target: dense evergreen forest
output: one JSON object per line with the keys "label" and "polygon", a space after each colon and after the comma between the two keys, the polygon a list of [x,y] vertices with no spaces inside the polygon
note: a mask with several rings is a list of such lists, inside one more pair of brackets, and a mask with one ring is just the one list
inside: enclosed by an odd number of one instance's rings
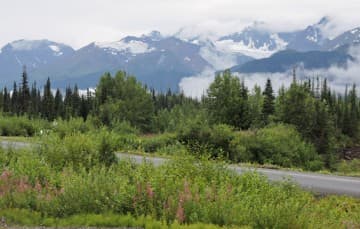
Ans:
{"label": "dense evergreen forest", "polygon": [[[326,78],[311,78],[301,81],[297,79],[294,71],[293,80],[289,88],[282,87],[276,94],[273,90],[270,78],[262,90],[259,85],[250,90],[242,81],[228,70],[217,75],[207,92],[200,100],[190,98],[181,93],[174,93],[169,90],[165,93],[157,92],[142,85],[132,76],[120,71],[114,77],[107,73],[102,76],[94,94],[88,89],[86,94],[80,94],[77,86],[66,88],[64,96],[58,88],[53,94],[49,78],[41,91],[34,82],[30,87],[27,73],[25,67],[18,87],[15,81],[11,91],[5,87],[0,93],[0,108],[5,116],[25,116],[30,119],[63,120],[79,117],[99,127],[103,125],[115,130],[120,123],[126,123],[144,134],[177,133],[176,140],[190,147],[192,152],[208,151],[212,157],[224,157],[233,161],[272,163],[284,166],[298,166],[310,169],[329,168],[339,159],[343,148],[357,145],[359,134],[360,104],[354,84],[342,93],[332,91]],[[290,142],[299,137],[299,143],[295,143],[288,151],[293,151],[290,156],[287,151],[283,153],[276,147],[271,150],[276,141],[276,136],[283,132],[284,137],[277,140],[286,141],[287,134]],[[266,130],[276,132],[272,137],[270,145],[259,140]],[[307,149],[301,150],[302,144]]]}

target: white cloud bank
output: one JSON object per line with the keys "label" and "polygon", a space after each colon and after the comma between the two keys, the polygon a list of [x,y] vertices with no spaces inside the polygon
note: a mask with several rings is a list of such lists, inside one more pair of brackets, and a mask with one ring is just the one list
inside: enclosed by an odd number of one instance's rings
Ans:
{"label": "white cloud bank", "polygon": [[[307,70],[301,70],[297,72],[297,78],[300,80],[306,80],[307,77],[313,78],[319,77],[328,79],[331,89],[337,91],[335,92],[343,93],[346,85],[350,85],[354,83],[360,86],[360,46],[356,47],[349,48],[349,54],[354,57],[354,61],[348,61],[346,69],[344,68],[333,66],[328,69],[318,69],[309,71]],[[255,85],[257,85],[264,89],[267,78],[271,79],[274,91],[277,92],[283,84],[286,88],[291,84],[292,78],[292,73],[290,71],[285,73],[259,73],[243,74],[235,73],[239,78],[245,81],[246,85],[251,91]],[[215,71],[210,69],[205,69],[203,72],[197,75],[183,78],[179,84],[180,89],[188,96],[199,98],[206,93],[207,89],[214,80],[215,76]],[[360,89],[358,91],[360,94]]]}

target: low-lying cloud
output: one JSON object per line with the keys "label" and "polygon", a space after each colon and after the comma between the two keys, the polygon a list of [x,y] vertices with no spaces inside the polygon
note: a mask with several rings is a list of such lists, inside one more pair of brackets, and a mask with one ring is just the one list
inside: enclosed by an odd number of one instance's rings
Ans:
{"label": "low-lying cloud", "polygon": [[[319,69],[311,70],[297,69],[297,79],[301,81],[310,78],[315,78],[319,77],[321,79],[327,78],[331,89],[339,93],[343,93],[347,84],[349,86],[353,84],[360,85],[360,46],[349,48],[349,54],[354,57],[354,61],[348,61],[346,68],[335,66],[333,66],[327,69]],[[274,91],[277,92],[280,88],[282,86],[288,87],[292,81],[292,72],[290,69],[288,72],[282,73],[253,73],[249,74],[233,73],[243,80],[250,91],[257,85],[264,89],[267,78],[271,79]],[[206,93],[207,89],[214,80],[215,76],[215,70],[211,69],[205,69],[203,72],[197,75],[183,78],[179,84],[180,89],[184,92],[184,94],[195,98],[199,98]]]}

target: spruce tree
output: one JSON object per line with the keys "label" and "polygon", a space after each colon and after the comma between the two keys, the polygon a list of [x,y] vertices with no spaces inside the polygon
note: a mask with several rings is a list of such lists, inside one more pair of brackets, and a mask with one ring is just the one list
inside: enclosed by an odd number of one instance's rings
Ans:
{"label": "spruce tree", "polygon": [[275,110],[275,107],[274,103],[275,99],[270,79],[267,79],[267,80],[264,92],[263,91],[264,100],[262,109],[263,119],[265,120],[263,120],[265,124],[268,124],[269,120],[269,116],[274,114]]}
{"label": "spruce tree", "polygon": [[30,105],[30,114],[35,117],[38,117],[39,115],[40,110],[39,105],[40,107],[40,101],[38,99],[37,94],[38,90],[36,86],[36,82],[35,81],[32,85],[30,95],[30,102],[31,100],[29,107]]}
{"label": "spruce tree", "polygon": [[30,91],[28,83],[28,78],[26,70],[26,66],[24,66],[23,69],[22,77],[22,81],[21,86],[19,90],[20,92],[19,101],[19,105],[20,113],[22,114],[28,112],[29,112],[30,98]]}
{"label": "spruce tree", "polygon": [[8,111],[9,113],[11,105],[11,101],[10,94],[8,92],[7,87],[5,87],[3,91],[4,96],[2,97],[4,97],[3,100],[3,112],[7,113]]}
{"label": "spruce tree", "polygon": [[19,113],[18,104],[19,101],[18,96],[19,96],[18,94],[18,90],[16,82],[14,82],[13,87],[13,89],[11,97],[11,111],[13,114],[17,114]]}
{"label": "spruce tree", "polygon": [[79,113],[81,117],[82,117],[85,122],[87,118],[87,117],[89,113],[89,107],[90,109],[88,102],[88,101],[84,95],[82,95],[81,98]]}
{"label": "spruce tree", "polygon": [[71,87],[68,86],[66,89],[65,93],[64,104],[64,117],[65,119],[69,119],[72,115],[73,112],[72,107],[72,93],[73,95]]}
{"label": "spruce tree", "polygon": [[56,117],[63,117],[64,114],[63,109],[63,98],[61,93],[59,89],[59,87],[56,91],[54,102],[54,113]]}
{"label": "spruce tree", "polygon": [[45,87],[44,85],[44,90],[42,102],[42,116],[47,119],[49,120],[53,120],[54,118],[54,98],[51,91],[51,85],[50,80],[48,77]]}
{"label": "spruce tree", "polygon": [[80,115],[81,98],[79,94],[78,86],[75,84],[73,91],[71,102],[72,102],[71,107],[72,105],[72,112],[73,110],[72,116],[76,117]]}
{"label": "spruce tree", "polygon": [[3,110],[4,106],[4,94],[3,89],[0,93],[0,110]]}

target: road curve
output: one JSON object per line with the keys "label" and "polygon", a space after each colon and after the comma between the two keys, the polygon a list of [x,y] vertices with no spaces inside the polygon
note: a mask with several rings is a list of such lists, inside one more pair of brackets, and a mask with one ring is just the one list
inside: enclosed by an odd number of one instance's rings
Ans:
{"label": "road curve", "polygon": [[[300,172],[277,170],[272,169],[252,168],[242,167],[234,165],[227,166],[239,174],[250,171],[255,171],[266,176],[269,180],[274,181],[279,181],[290,180],[298,184],[303,188],[309,191],[311,191],[317,194],[329,194],[346,195],[360,198],[360,178],[342,176],[328,175],[319,174],[306,172]],[[145,160],[152,162],[156,166],[160,165],[167,161],[167,159],[155,157],[148,157],[142,156],[123,153],[117,153],[117,156],[121,159],[129,159],[133,160],[138,163],[141,163]]]}

